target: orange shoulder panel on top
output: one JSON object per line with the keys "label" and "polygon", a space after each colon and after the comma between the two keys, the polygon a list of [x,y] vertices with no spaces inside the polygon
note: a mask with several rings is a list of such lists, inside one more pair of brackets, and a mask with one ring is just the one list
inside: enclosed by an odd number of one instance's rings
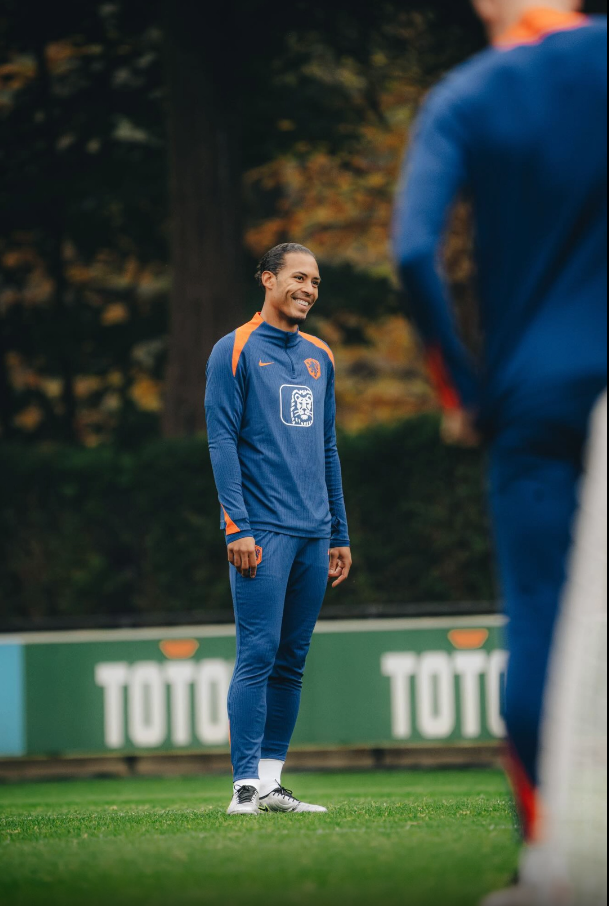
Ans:
{"label": "orange shoulder panel on top", "polygon": [[552,34],[584,27],[590,23],[589,17],[582,13],[572,12],[566,12],[541,6],[527,11],[517,24],[501,35],[495,42],[495,46],[501,49],[509,49],[524,45],[535,44]]}
{"label": "orange shoulder panel on top", "polygon": [[308,334],[300,332],[300,335],[302,338],[308,341],[317,347],[325,351],[328,355],[334,367],[335,367],[335,359],[333,354],[329,346],[323,341],[318,338]]}
{"label": "orange shoulder panel on top", "polygon": [[238,328],[235,332],[235,340],[233,352],[233,358],[232,363],[233,375],[236,376],[237,371],[240,359],[244,349],[253,333],[257,330],[264,321],[258,312],[255,317],[249,323]]}

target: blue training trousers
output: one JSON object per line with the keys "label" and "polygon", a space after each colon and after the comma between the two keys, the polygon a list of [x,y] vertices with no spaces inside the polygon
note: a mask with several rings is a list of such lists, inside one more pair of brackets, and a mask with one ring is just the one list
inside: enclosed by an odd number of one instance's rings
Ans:
{"label": "blue training trousers", "polygon": [[231,566],[230,577],[237,631],[237,658],[228,700],[234,781],[258,778],[260,758],[285,760],[298,715],[305,664],[312,636],[327,589],[330,539],[308,539],[264,531],[254,533],[262,557],[256,579],[245,579]]}
{"label": "blue training trousers", "polygon": [[491,506],[504,600],[508,619],[508,645],[510,653],[505,706],[507,728],[512,745],[531,786],[538,786],[538,758],[546,679],[571,546],[590,415],[602,388],[599,383],[586,393],[566,399],[557,394],[534,412],[515,420],[496,437],[491,447],[490,464]]}

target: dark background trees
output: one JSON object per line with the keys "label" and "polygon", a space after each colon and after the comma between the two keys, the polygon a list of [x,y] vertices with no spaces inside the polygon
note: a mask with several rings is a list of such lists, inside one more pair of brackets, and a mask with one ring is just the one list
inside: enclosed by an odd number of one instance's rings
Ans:
{"label": "dark background trees", "polygon": [[[0,424],[3,437],[84,442],[137,442],[157,434],[163,401],[162,429],[167,436],[189,435],[203,429],[202,399],[205,363],[213,342],[243,317],[251,264],[243,239],[245,225],[259,225],[287,206],[280,187],[253,185],[244,206],[243,176],[288,154],[303,162],[318,150],[328,154],[353,152],[366,123],[383,124],[382,96],[401,56],[415,56],[424,82],[473,48],[480,36],[463,25],[472,20],[451,14],[439,36],[421,19],[409,34],[422,40],[416,54],[404,39],[405,16],[390,4],[355,13],[344,0],[329,3],[227,2],[216,9],[212,24],[203,5],[174,0],[151,4],[139,2],[95,2],[37,5],[36,16],[15,0],[3,0],[1,20],[0,117],[0,251],[3,271],[0,287]],[[387,279],[379,281],[338,264],[336,284],[343,299],[365,295],[368,316],[388,305]]]}
{"label": "dark background trees", "polygon": [[[373,58],[394,59],[405,51],[400,42],[405,17],[395,4],[366,4],[356,9],[344,0],[287,4],[272,0],[250,3],[230,0],[215,10],[212,27],[206,9],[183,0],[163,0],[163,19],[167,56],[174,278],[163,426],[166,436],[182,436],[203,429],[204,367],[214,342],[243,318],[244,282],[242,178],[244,174],[300,146],[311,152],[317,145],[335,152],[348,148],[369,119],[383,119],[380,94],[386,86]],[[480,37],[463,5],[455,15],[455,6],[446,22],[446,37],[457,22],[460,39],[448,50],[437,47],[428,62],[432,70],[472,48]],[[352,76],[351,85],[339,76],[341,69]],[[273,238],[288,239],[288,231]]]}
{"label": "dark background trees", "polygon": [[[217,609],[227,604],[223,548],[204,440],[190,437],[203,431],[204,368],[212,343],[256,310],[260,300],[252,276],[256,257],[276,242],[290,238],[312,245],[321,260],[325,288],[311,329],[331,342],[337,354],[339,416],[346,484],[359,569],[340,601],[354,605],[433,598],[437,601],[493,597],[493,580],[479,456],[442,450],[433,416],[401,420],[436,408],[414,336],[397,303],[387,239],[396,179],[411,123],[427,90],[443,72],[482,46],[483,37],[466,0],[433,0],[355,5],[346,1],[224,0],[209,18],[204,4],[185,0],[71,0],[49,4],[0,0],[0,600],[4,627],[67,620],[165,620],[169,614]],[[446,252],[450,272],[468,325],[473,311],[466,213],[460,211]],[[403,528],[391,548],[383,528],[388,518]],[[410,467],[394,492],[406,456]]]}
{"label": "dark background trees", "polygon": [[[159,441],[132,452],[106,445],[97,449],[0,446],[0,631],[46,628],[183,623],[201,620],[227,622],[232,612],[224,539],[219,529],[219,510],[204,438]],[[488,612],[496,599],[478,453],[448,450],[439,443],[436,416],[416,417],[393,427],[383,426],[340,440],[351,535],[358,565],[349,583],[328,597],[327,607],[353,613],[388,613],[422,613],[421,604],[429,601],[426,612]]]}
{"label": "dark background trees", "polygon": [[[34,16],[29,6],[8,1],[4,5],[2,20],[1,117],[0,245],[3,265],[1,291],[2,370],[12,391],[3,418],[4,436],[26,433],[31,439],[79,440],[106,436],[101,413],[106,406],[121,412],[130,410],[131,359],[135,346],[162,335],[166,314],[138,297],[137,282],[124,272],[141,273],[165,261],[166,197],[165,128],[157,113],[162,91],[161,35],[141,13],[146,5],[126,4],[130,14],[120,16],[113,4],[40,4]],[[120,432],[120,417],[113,425]]]}
{"label": "dark background trees", "polygon": [[[397,316],[385,239],[397,168],[410,122],[423,94],[442,72],[480,47],[483,36],[466,0],[353,5],[345,0],[282,2],[275,0],[225,0],[211,18],[204,5],[180,0],[88,0],[51,5],[2,0],[0,7],[0,425],[1,437],[86,443],[140,443],[158,434],[183,437],[203,430],[204,366],[213,342],[258,304],[250,274],[254,258],[269,244],[289,237],[312,242],[319,252],[326,276],[323,317],[315,327],[345,351],[343,366],[365,380],[370,402],[359,417],[353,402],[345,399],[346,427],[364,426],[377,411],[402,415],[431,405],[412,340],[398,323],[378,328],[379,319]],[[465,281],[459,238],[451,254],[457,279]],[[387,348],[396,327],[403,340],[398,351]]]}

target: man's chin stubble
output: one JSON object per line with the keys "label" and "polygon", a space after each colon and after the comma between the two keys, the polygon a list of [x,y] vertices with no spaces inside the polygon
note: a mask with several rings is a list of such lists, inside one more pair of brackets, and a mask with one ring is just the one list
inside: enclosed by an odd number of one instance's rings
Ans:
{"label": "man's chin stubble", "polygon": [[291,315],[287,318],[289,322],[292,326],[297,326],[304,323],[307,320],[308,312],[303,312],[302,315],[297,316],[295,315]]}

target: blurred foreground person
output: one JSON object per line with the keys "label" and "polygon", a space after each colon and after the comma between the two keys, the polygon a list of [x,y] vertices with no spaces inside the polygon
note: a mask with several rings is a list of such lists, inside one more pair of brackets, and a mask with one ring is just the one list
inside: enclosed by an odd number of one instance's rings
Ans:
{"label": "blurred foreground person", "polygon": [[288,243],[270,250],[260,262],[257,278],[266,295],[262,312],[216,344],[208,365],[206,409],[209,444],[226,537],[237,632],[237,660],[228,700],[235,791],[228,812],[232,815],[257,815],[259,811],[288,812],[326,812],[324,808],[298,801],[280,780],[298,714],[305,662],[330,575],[335,588],[348,578],[352,562],[335,429],[334,358],[327,344],[299,330],[317,300],[321,282],[317,262],[308,248]]}
{"label": "blurred foreground person", "polygon": [[[540,729],[550,654],[565,581],[590,416],[607,383],[606,318],[607,263],[606,132],[607,22],[580,14],[578,0],[554,0],[543,5],[522,0],[475,0],[474,4],[489,32],[493,47],[450,74],[432,94],[418,122],[396,213],[394,253],[424,341],[445,412],[443,432],[447,441],[472,447],[483,438],[489,444],[491,506],[506,610],[510,659],[506,695],[506,717],[512,752],[512,774],[527,843],[532,844],[540,837],[539,782]],[[437,261],[450,209],[461,191],[472,199],[476,236],[476,260],[484,344],[482,367],[475,369],[457,334],[451,301]],[[524,882],[518,887],[489,901],[495,905],[542,902]],[[548,901],[559,903],[563,888]]]}

